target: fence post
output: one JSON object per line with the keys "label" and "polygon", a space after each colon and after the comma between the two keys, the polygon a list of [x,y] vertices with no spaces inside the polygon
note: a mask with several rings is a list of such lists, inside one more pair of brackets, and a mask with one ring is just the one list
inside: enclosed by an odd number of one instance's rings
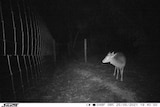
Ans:
{"label": "fence post", "polygon": [[84,42],[84,54],[85,64],[87,61],[87,39],[85,37]]}

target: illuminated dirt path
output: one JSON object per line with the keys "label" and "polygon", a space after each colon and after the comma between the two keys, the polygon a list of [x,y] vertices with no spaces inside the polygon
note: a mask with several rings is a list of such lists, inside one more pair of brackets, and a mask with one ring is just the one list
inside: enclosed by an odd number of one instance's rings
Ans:
{"label": "illuminated dirt path", "polygon": [[39,89],[35,88],[34,96],[33,93],[28,99],[28,101],[52,102],[64,102],[68,103],[85,102],[133,102],[137,101],[137,98],[135,93],[130,90],[126,88],[124,83],[116,80],[112,75],[111,67],[106,67],[104,68],[108,68],[108,74],[107,74],[102,65],[97,65],[97,66],[89,64],[79,63],[72,63],[60,68],[57,68],[54,74],[55,75],[50,75],[50,79],[44,78],[45,84],[46,85],[39,86]]}

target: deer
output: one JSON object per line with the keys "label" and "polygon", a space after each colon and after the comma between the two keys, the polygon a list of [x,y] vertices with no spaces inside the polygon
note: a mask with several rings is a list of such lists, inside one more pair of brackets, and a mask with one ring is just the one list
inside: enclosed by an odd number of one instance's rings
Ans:
{"label": "deer", "polygon": [[114,67],[115,65],[115,67],[114,71],[113,76],[116,76],[117,81],[118,80],[119,74],[120,71],[120,77],[121,75],[120,81],[123,81],[123,76],[124,68],[126,64],[126,58],[123,53],[119,52],[116,53],[112,52],[113,53],[109,52],[106,57],[102,60],[102,63],[109,63],[113,65]]}

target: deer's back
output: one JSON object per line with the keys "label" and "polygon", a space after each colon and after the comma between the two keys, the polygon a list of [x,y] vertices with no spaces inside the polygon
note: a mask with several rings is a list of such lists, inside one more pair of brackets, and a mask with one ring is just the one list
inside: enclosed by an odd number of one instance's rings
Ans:
{"label": "deer's back", "polygon": [[115,66],[120,67],[124,67],[126,63],[126,58],[123,53],[117,52],[119,53],[116,53],[115,57],[114,55],[112,62],[111,60],[111,64],[113,64]]}

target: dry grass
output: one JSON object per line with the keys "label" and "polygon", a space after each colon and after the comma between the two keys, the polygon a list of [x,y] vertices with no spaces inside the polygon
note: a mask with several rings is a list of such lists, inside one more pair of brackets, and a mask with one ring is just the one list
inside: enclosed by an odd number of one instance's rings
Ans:
{"label": "dry grass", "polygon": [[[96,65],[89,63],[75,62],[71,62],[73,63],[69,63],[65,66],[58,67],[54,72],[52,75],[51,71],[48,75],[44,75],[43,79],[40,85],[31,90],[32,93],[28,94],[28,97],[26,97],[26,101],[45,102],[57,102],[64,103],[91,102],[134,102],[138,101],[138,97],[134,91],[129,88],[127,88],[126,82],[121,82],[116,80],[113,76],[112,66],[108,65]],[[51,68],[47,70],[54,70]],[[48,65],[47,68],[49,67]]]}

